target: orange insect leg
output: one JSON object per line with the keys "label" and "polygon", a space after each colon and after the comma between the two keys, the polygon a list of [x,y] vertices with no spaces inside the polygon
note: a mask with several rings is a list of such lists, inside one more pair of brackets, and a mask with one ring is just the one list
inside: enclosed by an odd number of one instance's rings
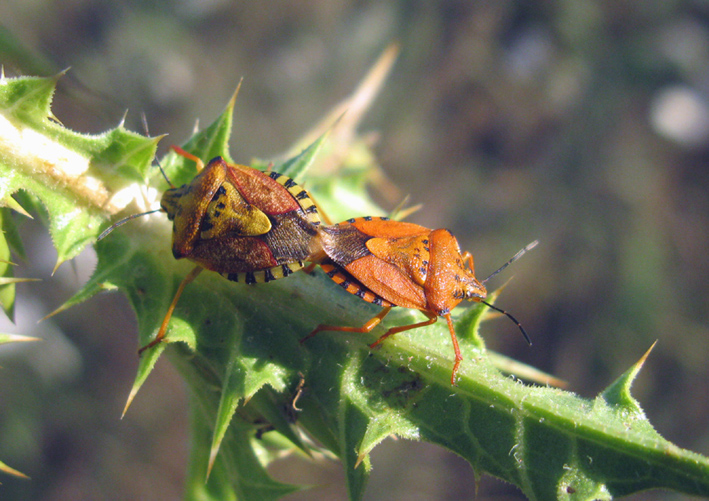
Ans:
{"label": "orange insect leg", "polygon": [[428,320],[421,322],[404,326],[394,327],[390,329],[373,343],[370,346],[370,348],[374,348],[382,342],[387,338],[395,334],[420,327],[431,325],[437,321],[437,315],[427,311],[421,310],[428,318]]}
{"label": "orange insect leg", "polygon": [[[374,343],[369,348],[373,348],[378,345],[388,337],[397,333],[432,324],[436,322],[438,317],[433,313],[422,310],[420,311],[430,318],[426,321],[410,325],[397,327],[392,328],[383,335]],[[448,324],[451,335],[452,342],[455,355],[455,361],[451,377],[451,384],[455,386],[456,375],[460,364],[463,359],[460,350],[459,345],[452,322],[450,314],[449,312],[448,314],[444,315]]]}
{"label": "orange insect leg", "polygon": [[197,266],[186,276],[180,284],[172,301],[165,316],[155,339],[145,346],[138,350],[138,354],[141,355],[144,351],[153,347],[160,343],[165,337],[168,325],[177,303],[186,285],[190,283],[199,275],[203,268],[199,266]]}
{"label": "orange insect leg", "polygon": [[455,361],[451,377],[451,385],[456,386],[456,375],[460,364],[463,359],[460,350],[458,342],[453,325],[450,313],[444,315],[448,324],[451,335],[452,342],[455,354]]}
{"label": "orange insect leg", "polygon": [[463,262],[467,262],[468,267],[472,270],[474,269],[473,258],[472,254],[471,253],[466,251],[461,255]]}
{"label": "orange insect leg", "polygon": [[204,164],[202,160],[194,155],[188,152],[180,147],[175,145],[171,145],[170,148],[177,154],[195,162],[198,173],[204,168]]}
{"label": "orange insect leg", "polygon": [[342,326],[337,326],[322,324],[318,325],[312,332],[300,340],[300,344],[313,337],[318,333],[322,331],[355,332],[353,333],[367,333],[372,331],[392,309],[392,306],[388,306],[383,308],[381,312],[360,327]]}

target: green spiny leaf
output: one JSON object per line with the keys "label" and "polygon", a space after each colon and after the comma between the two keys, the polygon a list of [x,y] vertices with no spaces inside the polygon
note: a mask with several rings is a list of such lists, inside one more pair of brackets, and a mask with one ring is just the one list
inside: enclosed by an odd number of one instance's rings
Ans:
{"label": "green spiny leaf", "polygon": [[0,214],[2,218],[2,224],[1,228],[5,239],[9,247],[9,250],[15,254],[21,260],[26,259],[26,254],[17,227],[8,210],[4,209],[0,209]]}
{"label": "green spiny leaf", "polygon": [[260,461],[253,444],[254,438],[254,423],[237,414],[233,419],[224,438],[222,447],[211,470],[211,474],[207,478],[207,470],[211,453],[212,431],[212,419],[216,415],[220,398],[219,393],[214,391],[212,386],[214,373],[207,367],[197,364],[188,364],[183,360],[177,360],[177,365],[190,383],[192,435],[193,444],[185,496],[189,499],[221,500],[254,499],[274,500],[296,491],[300,488],[275,481],[268,475]]}
{"label": "green spiny leaf", "polygon": [[[0,232],[0,277],[5,278],[11,278],[14,276],[11,262],[10,247],[6,238],[6,233],[5,228],[12,224],[7,221],[9,216],[9,210],[5,209],[0,209],[0,225],[3,229]],[[0,285],[0,304],[10,320],[14,321],[15,283],[9,283],[4,285]]]}
{"label": "green spiny leaf", "polygon": [[[237,88],[225,109],[214,122],[205,129],[196,133],[181,147],[205,162],[217,156],[223,157],[227,162],[231,162],[228,143],[231,132],[235,102],[239,89]],[[179,186],[192,180],[197,172],[194,162],[172,152],[163,160],[162,165],[174,185]]]}
{"label": "green spiny leaf", "polygon": [[146,138],[125,130],[122,126],[101,135],[93,136],[76,133],[63,127],[54,118],[49,109],[57,78],[1,78],[0,83],[0,177],[4,180],[0,187],[0,200],[8,207],[17,209],[17,203],[10,197],[19,190],[24,190],[37,197],[46,208],[49,218],[49,231],[58,253],[57,266],[75,256],[99,234],[101,225],[113,214],[129,202],[132,195],[116,196],[136,182],[144,182],[156,147],[157,139]]}
{"label": "green spiny leaf", "polygon": [[329,134],[329,130],[324,133],[310,145],[306,148],[298,155],[279,164],[275,165],[273,170],[297,180],[301,178],[312,164]]}
{"label": "green spiny leaf", "polygon": [[[259,416],[265,420],[268,426],[273,428],[281,436],[288,441],[278,450],[292,449],[294,446],[305,455],[312,458],[311,452],[311,448],[304,443],[301,437],[294,429],[293,424],[298,418],[298,414],[301,410],[296,407],[297,403],[292,400],[283,405],[282,396],[271,388],[265,386],[261,391],[257,392],[249,401],[249,407],[253,408]],[[270,444],[274,441],[269,439],[275,434],[266,434],[263,438],[264,440],[268,439]],[[293,393],[293,399],[298,393]],[[278,439],[278,435],[272,438]]]}

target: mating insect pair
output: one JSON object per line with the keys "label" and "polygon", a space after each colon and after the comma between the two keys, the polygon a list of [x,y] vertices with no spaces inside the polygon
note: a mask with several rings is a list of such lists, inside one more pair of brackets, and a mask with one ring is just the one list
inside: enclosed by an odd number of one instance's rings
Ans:
{"label": "mating insect pair", "polygon": [[[382,311],[360,327],[318,325],[301,343],[322,331],[371,332],[395,306],[417,309],[428,317],[427,321],[391,328],[371,345],[372,349],[388,337],[397,333],[435,323],[440,315],[448,322],[455,355],[450,383],[455,384],[456,374],[462,359],[450,312],[463,300],[481,302],[506,315],[518,325],[528,342],[529,338],[520,324],[508,313],[485,302],[487,292],[483,283],[537,244],[531,243],[484,281],[478,281],[474,274],[473,259],[470,253],[461,254],[457,240],[447,229],[432,230],[418,225],[371,217],[353,219],[331,226],[322,224],[316,206],[306,191],[289,178],[274,172],[266,173],[244,166],[227,164],[220,156],[212,160],[204,168],[201,160],[173,145],[173,150],[196,163],[198,174],[189,184],[166,190],[161,201],[161,209],[173,223],[173,254],[177,259],[187,258],[198,265],[181,283],[154,340],[139,351],[149,349],[163,340],[174,308],[185,286],[205,268],[217,272],[230,280],[249,284],[270,281],[287,276],[303,267],[304,260],[320,265],[330,278],[361,299],[383,307]],[[103,237],[127,219],[112,226],[98,238]]]}

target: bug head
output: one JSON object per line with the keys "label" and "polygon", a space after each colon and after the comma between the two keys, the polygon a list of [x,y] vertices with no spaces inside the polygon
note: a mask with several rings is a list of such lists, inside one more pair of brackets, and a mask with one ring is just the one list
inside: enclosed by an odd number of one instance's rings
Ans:
{"label": "bug head", "polygon": [[479,281],[475,276],[472,259],[472,255],[466,254],[464,258],[457,262],[459,268],[455,275],[455,280],[460,287],[454,295],[457,299],[471,301],[479,302],[487,297],[487,290],[483,282]]}
{"label": "bug head", "polygon": [[466,274],[463,283],[463,299],[470,301],[481,301],[487,297],[487,291],[485,286],[472,273]]}
{"label": "bug head", "polygon": [[163,211],[167,214],[168,219],[172,221],[180,209],[181,201],[183,200],[189,189],[189,185],[181,185],[183,186],[170,188],[163,193],[160,203],[161,209]]}

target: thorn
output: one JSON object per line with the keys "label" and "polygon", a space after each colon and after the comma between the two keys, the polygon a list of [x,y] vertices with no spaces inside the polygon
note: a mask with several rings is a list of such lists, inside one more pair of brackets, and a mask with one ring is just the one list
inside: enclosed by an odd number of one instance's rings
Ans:
{"label": "thorn", "polygon": [[65,303],[65,304],[56,309],[37,321],[37,325],[38,324],[60,313],[64,311],[70,307],[69,305]]}
{"label": "thorn", "polygon": [[31,219],[34,218],[11,196],[7,196],[3,201],[7,207]]}
{"label": "thorn", "polygon": [[127,108],[124,112],[122,117],[119,122],[118,127],[119,129],[124,127],[126,119],[127,119],[127,115],[129,111]]}
{"label": "thorn", "polygon": [[0,337],[4,337],[8,338],[8,342],[29,342],[40,341],[43,339],[39,338],[33,337],[15,334],[4,334]]}
{"label": "thorn", "polygon": [[648,350],[645,353],[638,361],[635,365],[639,367],[637,368],[641,368],[644,364],[650,354],[653,350],[657,344],[659,340],[655,340]]}
{"label": "thorn", "polygon": [[22,479],[28,480],[32,479],[29,476],[13,468],[12,468],[1,462],[0,463],[0,471],[2,471],[8,474]]}
{"label": "thorn", "polygon": [[366,454],[360,454],[354,466],[354,470],[355,468],[356,470],[361,463],[366,457]]}
{"label": "thorn", "polygon": [[58,258],[57,262],[54,267],[51,273],[51,276],[53,276],[58,269],[65,261],[60,261],[59,258]]}
{"label": "thorn", "polygon": [[138,391],[138,388],[133,387],[128,397],[127,401],[120,418],[122,420],[129,408]]}
{"label": "thorn", "polygon": [[10,277],[0,277],[0,285],[5,285],[19,283],[30,282],[34,282],[41,281],[41,279],[35,278]]}
{"label": "thorn", "polygon": [[236,100],[240,90],[241,85],[243,81],[243,75],[240,79],[236,89],[232,95],[227,106],[228,109],[233,109],[235,105]]}
{"label": "thorn", "polygon": [[215,446],[217,447],[213,447],[210,451],[210,455],[208,465],[208,467],[205,480],[205,485],[209,479],[212,470],[218,453],[219,451],[219,445]]}

